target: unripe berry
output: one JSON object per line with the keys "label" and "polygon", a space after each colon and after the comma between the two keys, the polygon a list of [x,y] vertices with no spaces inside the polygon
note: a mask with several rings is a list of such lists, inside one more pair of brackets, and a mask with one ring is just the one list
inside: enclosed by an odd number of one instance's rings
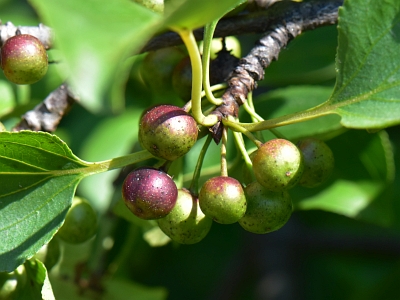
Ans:
{"label": "unripe berry", "polygon": [[266,189],[256,181],[246,186],[245,191],[247,206],[247,210],[244,216],[239,220],[239,224],[247,231],[258,234],[264,234],[280,229],[288,220],[292,213],[292,203],[290,195],[287,191],[273,192]]}
{"label": "unripe berry", "polygon": [[1,67],[7,79],[16,84],[31,84],[37,82],[46,74],[48,67],[48,59],[45,47],[43,45],[36,37],[26,34],[19,34],[8,39],[1,48]]}
{"label": "unripe berry", "polygon": [[203,211],[205,215],[211,218],[215,221],[222,224],[231,224],[237,222],[245,213],[247,205],[243,189],[239,181],[231,177],[225,176],[217,176],[206,181],[202,187],[199,194],[199,202],[201,210]]}
{"label": "unripe berry", "polygon": [[179,189],[177,201],[171,212],[165,217],[158,220],[158,224],[161,230],[174,241],[183,244],[192,244],[197,243],[203,239],[208,233],[212,224],[212,220],[203,214],[199,206],[198,199],[187,190],[185,189]]}
{"label": "unripe berry", "polygon": [[271,191],[280,191],[289,189],[295,186],[300,179],[304,168],[302,154],[294,144],[287,140],[283,139],[274,139],[265,143],[257,150],[253,159],[253,168],[255,176],[258,182],[267,189]]}
{"label": "unripe berry", "polygon": [[197,140],[198,132],[197,124],[193,117],[181,108],[173,105],[158,105],[146,111],[141,118],[139,126],[139,140],[142,146],[155,156],[164,159],[172,161],[184,155],[190,150]]}
{"label": "unripe berry", "polygon": [[303,155],[304,161],[304,172],[299,182],[300,185],[311,188],[315,187],[321,184],[327,180],[331,174],[333,170],[334,166],[334,158],[333,154],[331,150],[323,141],[317,139],[310,138],[299,141],[298,146]]}
{"label": "unripe berry", "polygon": [[75,196],[73,200],[72,204],[66,216],[64,223],[57,233],[57,236],[64,241],[71,244],[79,244],[84,242],[88,240],[95,234],[97,226],[97,214],[96,212],[88,201],[82,198]]}

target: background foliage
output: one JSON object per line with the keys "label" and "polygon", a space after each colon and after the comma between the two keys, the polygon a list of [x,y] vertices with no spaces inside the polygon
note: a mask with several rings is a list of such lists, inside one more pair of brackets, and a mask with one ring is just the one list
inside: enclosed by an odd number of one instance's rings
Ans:
{"label": "background foliage", "polygon": [[[308,32],[295,39],[270,67],[254,96],[257,111],[267,120],[312,107],[328,100],[327,105],[344,119],[335,114],[281,128],[282,133],[294,140],[311,135],[324,139],[333,150],[336,161],[335,173],[329,182],[316,190],[297,188],[291,192],[297,209],[288,224],[277,232],[262,236],[246,233],[238,225],[224,226],[215,223],[206,239],[195,246],[180,246],[169,242],[152,222],[139,221],[128,213],[120,200],[120,191],[111,185],[119,171],[113,171],[85,177],[82,173],[63,177],[39,178],[38,184],[68,187],[70,195],[80,179],[77,193],[90,201],[102,217],[103,228],[112,228],[113,249],[104,258],[99,251],[111,240],[100,231],[98,239],[79,246],[64,245],[63,260],[49,275],[56,299],[77,299],[77,289],[73,282],[75,267],[87,259],[89,267],[95,269],[110,264],[113,276],[105,282],[104,299],[123,299],[132,294],[141,299],[197,299],[378,299],[391,299],[397,296],[397,280],[399,272],[399,221],[400,207],[397,200],[400,190],[399,173],[395,167],[399,160],[399,126],[394,126],[383,132],[374,129],[399,123],[399,61],[392,58],[399,57],[400,9],[396,1],[383,1],[385,9],[378,10],[351,0],[341,14],[343,18],[351,18],[352,22]],[[36,25],[41,20],[56,30],[56,47],[48,55],[62,62],[51,66],[44,80],[29,87],[13,85],[0,76],[0,120],[10,129],[18,120],[20,115],[37,104],[68,75],[83,99],[81,105],[75,105],[62,122],[56,133],[80,159],[92,162],[105,160],[131,152],[136,147],[138,119],[143,109],[153,104],[165,102],[183,105],[175,94],[168,99],[156,90],[150,90],[140,78],[141,54],[129,59],[124,58],[138,51],[155,32],[167,25],[195,27],[222,15],[240,1],[196,1],[196,13],[189,1],[165,18],[128,1],[120,0],[98,5],[98,1],[62,1],[34,0],[30,2],[1,0],[1,19],[19,25]],[[174,163],[175,177],[179,184],[188,185],[201,145],[197,144],[185,158]],[[2,237],[9,233],[16,245],[20,243],[9,228],[19,229],[4,223],[24,214],[17,206],[7,205],[1,212]],[[202,180],[219,171],[218,146],[212,145],[206,157]],[[44,268],[40,262],[32,261],[25,266],[36,283],[43,285],[45,281]],[[62,222],[63,213],[55,219],[46,214],[54,222],[43,228],[47,233],[43,238],[48,240]],[[257,39],[256,35],[239,36],[243,54],[247,52]],[[23,263],[23,256],[32,256],[40,247],[41,241],[31,242],[17,263]],[[75,164],[71,169],[88,167],[64,148],[62,158],[69,157]],[[60,195],[60,201],[55,201],[56,211],[64,211],[70,200]],[[336,82],[335,61],[338,40],[340,48],[336,63],[344,65]],[[106,213],[113,202],[119,202],[113,211],[122,218],[108,218]],[[0,196],[6,195],[4,187],[13,182],[2,174]],[[243,168],[238,164],[230,173],[240,178]],[[49,160],[46,170],[57,170],[57,160]],[[367,22],[381,25],[373,28],[353,25]],[[370,86],[360,81],[363,77],[375,78]],[[33,210],[34,203],[27,198],[24,209]],[[11,270],[4,262],[14,263],[5,255],[1,268]],[[209,14],[207,21],[200,12],[211,10],[216,14]],[[358,128],[368,127],[375,130],[345,129],[343,125]],[[9,248],[8,242],[0,245],[1,254]],[[81,298],[96,297],[94,291],[85,293]],[[343,108],[334,105],[347,102],[351,104]],[[2,135],[1,143],[9,142],[10,138]],[[236,154],[231,151],[228,158],[233,162]],[[368,43],[359,38],[369,34]],[[265,139],[271,138],[268,132],[263,134]],[[363,90],[373,91],[366,96]],[[59,154],[57,145],[52,151]],[[369,3],[376,8],[380,3]],[[30,227],[32,222],[21,226]]]}

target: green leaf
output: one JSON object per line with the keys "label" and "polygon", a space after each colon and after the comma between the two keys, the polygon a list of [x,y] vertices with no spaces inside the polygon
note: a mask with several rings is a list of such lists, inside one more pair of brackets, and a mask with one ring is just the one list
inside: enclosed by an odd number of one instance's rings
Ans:
{"label": "green leaf", "polygon": [[375,223],[380,225],[387,226],[393,222],[393,203],[394,199],[393,188],[395,169],[393,153],[388,136],[385,131],[374,134],[369,134],[363,131],[350,131],[327,142],[335,155],[335,170],[330,181],[320,187],[313,189],[308,189],[300,187],[296,187],[291,194],[296,208],[305,210],[318,209],[337,213],[345,216]]}
{"label": "green leaf", "polygon": [[339,11],[339,26],[338,51],[336,65],[338,70],[336,86],[331,98],[327,104],[331,110],[342,116],[342,124],[347,127],[358,128],[382,128],[400,123],[400,63],[399,59],[400,55],[400,2],[396,0],[372,1],[356,0],[358,1],[346,1],[343,7]]}
{"label": "green leaf", "polygon": [[347,128],[380,129],[400,123],[400,59],[400,1],[396,0],[374,1],[354,0],[345,2],[343,7],[339,9],[338,44],[336,63],[337,74],[336,83],[333,93],[325,103],[310,109],[295,113],[281,116],[255,124],[244,124],[243,126],[251,131],[256,131],[296,123],[331,114],[337,114],[341,116],[341,124]]}
{"label": "green leaf", "polygon": [[222,17],[227,13],[239,5],[245,2],[244,0],[221,0],[217,1],[209,0],[173,0],[166,3],[166,18],[164,22],[165,26],[179,27],[189,29],[194,29],[202,26],[214,20]]}
{"label": "green leaf", "polygon": [[89,165],[75,157],[66,144],[56,137],[49,134],[26,131],[16,133],[0,132],[0,235],[2,239],[0,246],[0,271],[12,271],[29,257],[33,256],[43,245],[49,241],[63,222],[67,211],[70,205],[77,185],[83,176],[81,170]]}
{"label": "green leaf", "polygon": [[88,0],[84,1],[78,0],[59,1],[45,0],[31,0],[31,2],[45,23],[54,30],[56,37],[55,46],[60,49],[68,66],[68,80],[76,90],[82,99],[81,104],[94,111],[106,110],[106,95],[112,85],[113,80],[119,76],[124,66],[124,60],[130,55],[138,51],[145,43],[159,28],[161,17],[157,14],[131,1],[123,0],[106,1],[96,0]]}
{"label": "green leaf", "polygon": [[19,299],[22,300],[41,299],[46,300],[53,300],[55,299],[45,266],[37,259],[35,259],[26,261],[24,265],[27,273],[28,281],[22,295],[20,295]]}

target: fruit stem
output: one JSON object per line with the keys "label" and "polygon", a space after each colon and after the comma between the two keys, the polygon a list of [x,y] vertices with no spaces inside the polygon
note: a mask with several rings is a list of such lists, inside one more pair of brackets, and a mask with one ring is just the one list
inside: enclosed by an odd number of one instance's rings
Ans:
{"label": "fruit stem", "polygon": [[[253,122],[255,122],[253,123],[265,121],[264,120],[261,116],[257,114],[254,108],[251,93],[249,93],[248,96],[247,102],[246,100],[243,104],[243,106],[246,111],[251,117]],[[287,139],[287,138],[276,129],[273,128],[267,129],[278,138]]]}
{"label": "fruit stem", "polygon": [[242,133],[233,131],[233,133],[235,140],[236,144],[240,151],[247,167],[250,171],[252,168],[252,162],[249,155],[248,155],[243,138]]}
{"label": "fruit stem", "polygon": [[202,59],[203,75],[203,83],[204,89],[206,96],[210,103],[216,105],[220,105],[224,102],[220,99],[215,98],[212,92],[210,87],[209,74],[209,68],[210,54],[211,44],[213,36],[216,26],[218,22],[218,19],[206,24],[204,31],[203,44],[203,55]]}
{"label": "fruit stem", "polygon": [[193,195],[198,195],[198,184],[200,176],[200,174],[205,155],[210,144],[212,140],[212,138],[211,134],[209,134],[199,154],[199,155],[195,169],[193,173],[192,181],[189,190]]}
{"label": "fruit stem", "polygon": [[239,123],[234,120],[232,116],[228,116],[228,118],[226,118],[222,119],[222,123],[226,126],[234,131],[240,132],[242,133],[250,139],[258,148],[261,147],[262,143],[262,142],[257,139],[252,133],[245,128],[240,125]]}
{"label": "fruit stem", "polygon": [[180,36],[184,43],[188,51],[191,63],[192,71],[192,100],[192,114],[198,124],[209,127],[215,125],[218,121],[218,117],[214,115],[205,116],[202,111],[201,106],[202,77],[202,68],[201,59],[198,47],[194,36],[192,30],[182,29],[176,29],[176,31]]}
{"label": "fruit stem", "polygon": [[227,163],[226,152],[227,154],[227,140],[228,136],[227,131],[227,129],[224,125],[222,133],[221,148],[221,176],[225,176],[226,177],[228,176]]}
{"label": "fruit stem", "polygon": [[[228,85],[225,83],[219,83],[221,84],[217,84],[210,87],[211,92],[227,88]],[[182,108],[184,111],[189,112],[191,110],[192,106],[192,102],[191,100],[187,102]],[[201,93],[201,98],[205,97],[205,92],[204,89]]]}

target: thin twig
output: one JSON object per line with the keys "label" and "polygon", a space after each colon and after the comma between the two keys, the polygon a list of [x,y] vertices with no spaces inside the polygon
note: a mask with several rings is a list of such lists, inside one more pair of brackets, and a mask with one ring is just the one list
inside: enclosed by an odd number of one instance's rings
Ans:
{"label": "thin twig", "polygon": [[45,100],[38,105],[32,110],[27,112],[21,117],[21,121],[11,130],[16,131],[26,130],[39,131],[54,132],[65,113],[69,110],[73,103],[77,100],[77,96],[73,94],[66,84],[63,84],[48,95]]}
{"label": "thin twig", "polygon": [[[270,30],[262,37],[248,55],[242,58],[237,66],[232,72],[227,82],[229,87],[222,97],[224,104],[216,108],[213,114],[216,114],[220,120],[229,116],[237,117],[238,109],[246,100],[248,93],[254,90],[257,85],[257,81],[262,80],[264,76],[264,69],[269,66],[272,61],[277,59],[280,52],[290,41],[303,32],[309,30],[324,26],[336,24],[338,16],[338,9],[343,1],[334,0],[336,1],[316,1],[301,3],[281,3],[281,6],[291,7],[292,11],[287,9],[280,19],[271,24]],[[211,128],[214,139],[218,144],[221,138],[222,126],[221,121]]]}
{"label": "thin twig", "polygon": [[53,31],[48,27],[40,23],[38,26],[15,26],[12,22],[7,22],[2,25],[0,20],[0,48],[4,44],[6,40],[15,35],[18,30],[22,34],[29,34],[39,39],[46,49],[50,49],[53,43],[54,35]]}
{"label": "thin twig", "polygon": [[[326,24],[324,9],[329,10],[336,8],[336,13],[338,8],[343,2],[343,0],[318,0],[316,1],[302,3],[290,2],[278,2],[266,9],[261,9],[232,17],[221,19],[218,24],[215,30],[214,37],[224,37],[234,35],[239,35],[255,33],[265,33],[275,25],[283,20],[288,20],[295,15],[302,16],[304,23],[310,14],[309,10],[318,10],[321,15],[318,22],[315,24],[315,28]],[[143,48],[141,52],[153,51],[162,48],[179,45],[183,43],[178,34],[174,32],[167,32],[151,39]],[[203,40],[204,29],[200,28],[193,31],[196,40]],[[329,21],[329,24],[334,24],[336,19],[332,22]]]}

